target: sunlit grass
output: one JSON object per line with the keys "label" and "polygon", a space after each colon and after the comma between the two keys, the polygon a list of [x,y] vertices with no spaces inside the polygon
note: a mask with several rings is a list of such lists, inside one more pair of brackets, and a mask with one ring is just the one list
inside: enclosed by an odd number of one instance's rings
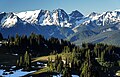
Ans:
{"label": "sunlit grass", "polygon": [[[50,56],[45,56],[34,58],[32,62],[41,61],[47,61],[48,59],[49,58],[53,60],[55,60],[55,57],[57,55],[49,55]],[[71,55],[71,53],[62,53],[60,54],[56,54],[59,56],[61,56],[64,61],[66,57],[70,57]]]}

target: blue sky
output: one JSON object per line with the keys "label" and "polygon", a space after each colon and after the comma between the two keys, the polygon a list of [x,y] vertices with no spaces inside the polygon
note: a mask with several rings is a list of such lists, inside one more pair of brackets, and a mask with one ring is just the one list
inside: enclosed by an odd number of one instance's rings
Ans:
{"label": "blue sky", "polygon": [[95,12],[101,13],[102,12],[106,11],[110,11],[118,9],[120,9],[120,0],[1,0],[0,3],[0,11],[9,12],[17,12],[21,11],[32,10],[43,9],[52,11],[53,10],[57,8],[61,8],[65,10],[68,14],[69,13],[74,10],[78,10],[85,15],[86,15],[94,11]]}

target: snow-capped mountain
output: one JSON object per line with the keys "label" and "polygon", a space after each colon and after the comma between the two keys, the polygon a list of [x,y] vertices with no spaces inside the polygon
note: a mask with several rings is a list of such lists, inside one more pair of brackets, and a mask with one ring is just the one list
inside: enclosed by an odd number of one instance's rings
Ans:
{"label": "snow-capped mountain", "polygon": [[15,25],[17,24],[15,23],[21,23],[22,22],[20,18],[12,13],[13,12],[8,13],[3,13],[0,15],[6,15],[2,17],[1,22],[2,27],[5,28],[3,27],[9,28],[14,26]]}
{"label": "snow-capped mountain", "polygon": [[82,27],[80,26],[84,26],[88,27],[89,31],[90,29],[93,30],[98,30],[96,31],[100,33],[101,32],[110,31],[115,29],[116,31],[118,29],[119,31],[120,27],[120,11],[109,11],[105,12],[101,14],[100,14],[94,12],[87,16],[81,20],[83,22],[75,27],[74,28],[73,30],[76,32],[80,30],[79,29]]}
{"label": "snow-capped mountain", "polygon": [[110,11],[104,12],[101,14],[93,12],[90,14],[86,16],[85,16],[77,10],[73,11],[69,14],[67,13],[62,9],[56,9],[52,11],[46,10],[39,9],[41,10],[29,11],[21,12],[17,13],[9,12],[11,13],[1,12],[0,15],[0,31],[3,35],[4,37],[13,36],[17,33],[21,35],[25,34],[28,35],[32,32],[39,34],[41,34],[45,36],[46,38],[55,37],[62,39],[68,39],[71,41],[82,40],[102,33],[109,32],[113,31],[120,30],[120,10]]}
{"label": "snow-capped mountain", "polygon": [[54,37],[58,38],[63,39],[70,35],[74,33],[72,29],[71,28],[71,24],[69,22],[69,16],[64,10],[60,9],[56,9],[51,12],[47,10],[41,10],[29,11],[17,13],[11,13],[13,12],[7,13],[0,13],[0,31],[3,35],[4,37],[13,36],[17,33],[21,35],[25,34],[28,35],[33,32],[35,33],[44,35],[47,38]]}
{"label": "snow-capped mountain", "polygon": [[67,13],[62,9],[58,9],[54,10],[52,12],[47,10],[41,10],[29,11],[17,13],[15,14],[24,21],[28,22],[28,23],[40,25],[57,25],[63,27],[71,27],[72,25],[69,21],[69,17]]}
{"label": "snow-capped mountain", "polygon": [[69,20],[72,24],[74,28],[75,26],[81,24],[82,18],[83,20],[84,15],[82,14],[77,10],[74,11],[73,10],[71,14],[69,14]]}
{"label": "snow-capped mountain", "polygon": [[[72,29],[74,30],[72,31],[76,32],[71,36],[67,38],[72,41],[76,41],[77,40],[76,44],[77,43],[79,42],[77,41],[81,41],[78,43],[86,42],[88,42],[84,40],[86,39],[86,40],[91,37],[92,38],[98,35],[101,35],[112,32],[114,33],[114,31],[119,31],[120,29],[120,12],[119,10],[115,11],[117,10],[113,11],[108,11],[101,14],[96,13],[94,12],[88,15],[81,20],[83,22]],[[95,39],[97,40],[101,38],[104,36],[102,36],[98,38]],[[89,42],[93,41],[91,40],[87,41]],[[106,38],[103,40],[107,39],[108,41],[108,38]],[[107,37],[109,36],[105,35],[104,38],[105,36]],[[103,41],[98,41],[100,42],[104,41],[102,40]],[[99,43],[97,41],[95,42]],[[114,38],[113,40],[115,41]],[[116,34],[118,34],[117,32]]]}
{"label": "snow-capped mountain", "polygon": [[82,14],[77,10],[74,11],[73,10],[71,14],[69,14],[70,17],[78,20],[82,18],[84,15]]}

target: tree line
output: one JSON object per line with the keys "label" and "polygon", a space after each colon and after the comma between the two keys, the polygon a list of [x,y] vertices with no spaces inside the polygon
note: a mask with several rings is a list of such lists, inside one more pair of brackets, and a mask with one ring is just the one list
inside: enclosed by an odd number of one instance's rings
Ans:
{"label": "tree line", "polygon": [[48,39],[46,39],[41,35],[39,35],[32,33],[31,32],[30,36],[23,35],[21,36],[17,34],[16,35],[15,37],[10,37],[8,36],[7,40],[6,38],[7,42],[8,43],[3,44],[0,48],[2,48],[7,49],[1,52],[8,53],[22,54],[26,53],[24,52],[27,51],[32,54],[33,57],[42,56],[48,55],[51,54],[61,53],[64,47],[64,46],[68,46],[72,49],[75,45],[71,43],[70,42],[65,40],[52,37]]}

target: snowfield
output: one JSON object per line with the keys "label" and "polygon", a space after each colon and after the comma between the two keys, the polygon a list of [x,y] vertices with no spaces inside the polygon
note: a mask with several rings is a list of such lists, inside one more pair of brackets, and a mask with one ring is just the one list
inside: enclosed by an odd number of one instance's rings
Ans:
{"label": "snowfield", "polygon": [[9,72],[5,72],[7,75],[3,75],[4,71],[6,70],[0,70],[0,76],[7,77],[18,77],[26,75],[30,73],[32,73],[36,71],[25,72],[27,71],[22,71],[22,69],[14,71],[13,72],[12,70],[13,74],[9,74]]}

